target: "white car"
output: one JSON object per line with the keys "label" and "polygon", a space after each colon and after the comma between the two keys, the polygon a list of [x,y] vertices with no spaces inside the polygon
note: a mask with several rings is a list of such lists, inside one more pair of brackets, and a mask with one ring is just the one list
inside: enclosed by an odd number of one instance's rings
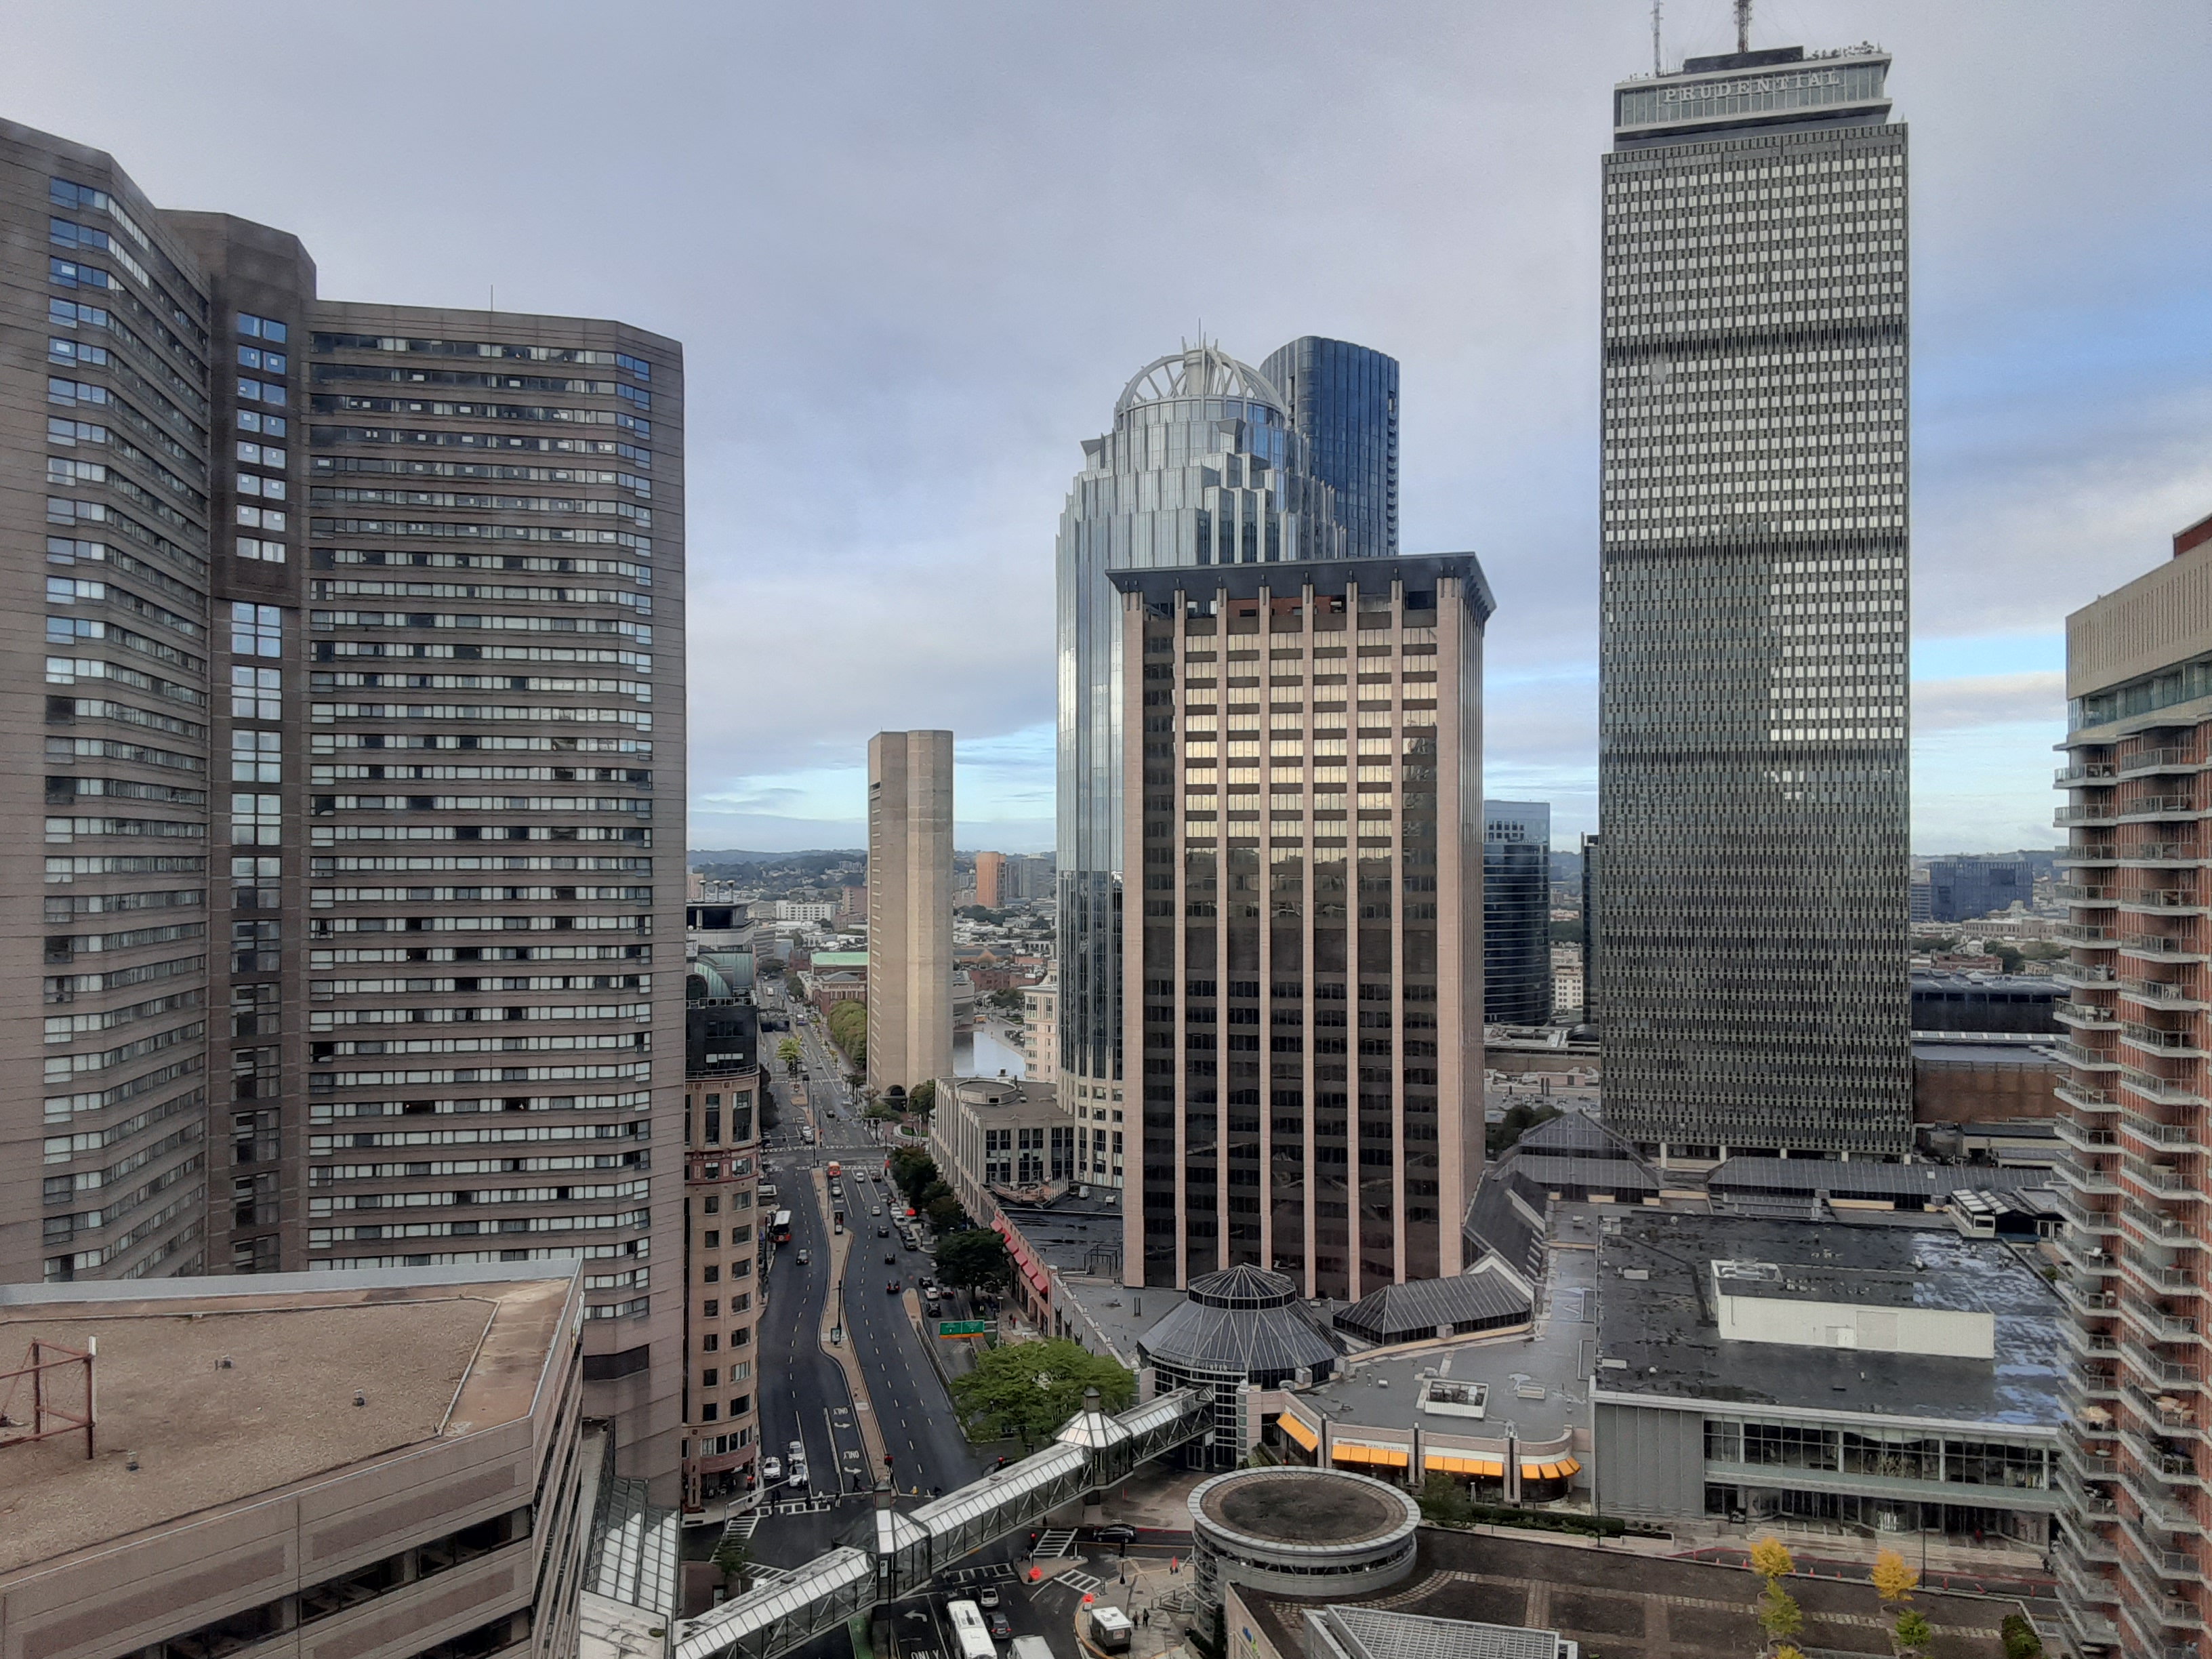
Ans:
{"label": "white car", "polygon": [[767,1455],[761,1457],[758,1473],[761,1483],[764,1486],[772,1486],[781,1483],[785,1476],[781,1460],[772,1455]]}

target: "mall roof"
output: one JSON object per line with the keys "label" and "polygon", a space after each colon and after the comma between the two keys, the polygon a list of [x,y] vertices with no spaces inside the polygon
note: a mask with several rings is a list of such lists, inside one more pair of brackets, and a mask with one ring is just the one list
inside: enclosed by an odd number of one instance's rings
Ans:
{"label": "mall roof", "polygon": [[[1952,1228],[1853,1227],[1833,1224],[1638,1209],[1608,1218],[1600,1240],[1599,1359],[1595,1387],[1608,1396],[1652,1396],[1741,1407],[1778,1407],[1835,1415],[1866,1415],[2025,1427],[2056,1425],[2065,1415],[2060,1389],[2068,1364],[2063,1307],[2053,1290],[2005,1244],[1960,1237]],[[1907,1294],[1913,1307],[1993,1315],[1993,1360],[1722,1339],[1711,1299],[1714,1261],[1789,1263],[1791,1276],[1840,1283],[1857,1279],[1886,1297]],[[1871,1288],[1866,1297],[1834,1296],[1833,1300],[1878,1300]]]}

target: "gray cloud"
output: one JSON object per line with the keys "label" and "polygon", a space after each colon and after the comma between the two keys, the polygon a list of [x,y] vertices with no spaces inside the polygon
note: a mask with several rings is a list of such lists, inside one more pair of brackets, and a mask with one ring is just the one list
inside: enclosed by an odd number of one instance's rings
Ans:
{"label": "gray cloud", "polygon": [[[688,349],[695,788],[704,799],[857,761],[874,728],[941,723],[972,738],[1032,729],[1052,713],[1051,539],[1081,438],[1103,429],[1125,377],[1199,326],[1251,358],[1304,331],[1359,338],[1404,360],[1407,545],[1480,551],[1502,603],[1489,645],[1497,675],[1587,672],[1595,659],[1596,185],[1611,81],[1649,64],[1645,9],[1410,0],[1385,8],[1135,0],[1080,9],[977,0],[816,5],[374,1],[343,8],[148,0],[16,0],[0,82],[8,114],[113,150],[158,201],[258,217],[301,232],[334,295],[451,302],[619,315],[683,338]],[[2164,532],[2212,504],[2201,276],[2212,236],[2196,175],[2203,9],[2167,0],[2097,9],[2036,0],[1994,8],[1899,0],[1777,0],[1759,9],[1760,37],[1841,45],[1870,34],[1896,52],[1898,114],[1914,127],[1917,597],[1947,635],[2051,632],[2064,610],[2155,562]],[[1590,767],[1589,696],[1501,684],[1492,700],[1490,754],[1516,787]],[[1727,44],[1723,0],[1669,6],[1669,55]]]}

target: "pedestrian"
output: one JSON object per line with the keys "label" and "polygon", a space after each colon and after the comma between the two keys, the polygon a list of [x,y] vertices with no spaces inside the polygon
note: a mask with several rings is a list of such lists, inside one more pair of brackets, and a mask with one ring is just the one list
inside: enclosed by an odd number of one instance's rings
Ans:
{"label": "pedestrian", "polygon": [[1144,1628],[1149,1629],[1151,1622],[1151,1608],[1146,1608],[1143,1613]]}

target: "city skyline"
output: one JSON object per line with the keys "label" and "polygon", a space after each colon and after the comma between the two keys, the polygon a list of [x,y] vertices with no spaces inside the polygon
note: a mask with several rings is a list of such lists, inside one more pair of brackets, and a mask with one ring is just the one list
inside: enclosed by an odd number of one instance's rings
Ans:
{"label": "city skyline", "polygon": [[[1389,30],[1305,19],[1231,65],[1218,96],[1257,110],[1322,61],[1340,71],[1310,87],[1291,167],[1252,169],[1230,202],[1197,182],[1146,200],[1117,180],[1095,206],[1119,220],[1148,210],[1168,236],[1231,225],[1261,260],[1296,258],[1298,282],[1231,285],[1185,262],[1094,277],[1078,258],[1092,221],[1068,212],[1059,186],[1104,130],[1162,161],[1129,176],[1174,176],[1158,114],[1182,90],[1146,60],[1156,37],[1143,6],[1101,21],[1052,112],[1019,89],[1057,33],[1037,20],[1010,31],[955,7],[925,36],[896,18],[855,42],[838,92],[883,112],[798,150],[773,138],[786,94],[688,101],[757,112],[685,116],[690,153],[767,153],[766,167],[611,170],[580,137],[499,141],[514,112],[495,88],[445,96],[475,42],[550,65],[646,50],[573,32],[518,45],[494,6],[448,22],[462,48],[450,69],[412,64],[398,31],[355,61],[424,89],[395,135],[312,157],[253,146],[207,76],[172,72],[222,46],[119,7],[27,8],[0,90],[11,118],[134,157],[152,194],[301,228],[336,295],[482,295],[532,311],[626,315],[693,344],[693,379],[720,388],[696,416],[694,514],[702,615],[795,616],[808,571],[837,580],[846,597],[831,625],[763,632],[746,653],[702,652],[695,684],[702,708],[786,697],[792,716],[699,732],[694,847],[858,846],[863,784],[852,757],[884,714],[959,730],[963,845],[1049,844],[1049,522],[1066,480],[1066,443],[1125,374],[1199,328],[1255,350],[1306,329],[1372,343],[1404,364],[1404,545],[1483,549],[1507,617],[1491,659],[1491,792],[1553,801],[1563,837],[1589,827],[1595,738],[1596,367],[1589,340],[1598,203],[1584,161],[1605,124],[1604,82],[1649,62],[1648,11],[1627,4],[1604,16],[1540,19],[1410,7]],[[1883,44],[1906,63],[1896,90],[1926,109],[1916,192],[1917,447],[1916,851],[1992,850],[2050,842],[2039,801],[2058,720],[2059,617],[2131,573],[2136,547],[2185,521],[2212,483],[2194,432],[2206,407],[2185,273],[2205,233],[2170,173],[2196,18],[2179,6],[2131,9],[2125,27],[2050,5],[2008,13],[2007,60],[2070,97],[2018,110],[1986,74],[1984,30],[1968,15],[1870,3],[1797,8],[1792,33]],[[726,83],[761,56],[824,54],[819,21],[688,18],[671,17],[685,88]],[[313,202],[332,167],[373,179],[466,149],[506,203],[483,218],[391,184],[364,187],[343,216]],[[269,117],[303,118],[337,24],[304,16],[270,33]],[[648,292],[618,237],[600,253],[560,209],[577,188],[666,227]],[[1668,7],[1668,58],[1728,45],[1726,6]],[[1352,253],[1313,253],[1295,206],[1327,193],[1340,204]],[[850,164],[894,125],[903,159],[888,172]],[[732,279],[763,326],[717,324]],[[879,282],[873,252],[909,247],[906,283]],[[50,71],[88,50],[106,67],[81,86]],[[442,250],[435,282],[404,270],[422,242]],[[1070,313],[1108,319],[1069,337]],[[787,252],[834,228],[817,254]]]}

